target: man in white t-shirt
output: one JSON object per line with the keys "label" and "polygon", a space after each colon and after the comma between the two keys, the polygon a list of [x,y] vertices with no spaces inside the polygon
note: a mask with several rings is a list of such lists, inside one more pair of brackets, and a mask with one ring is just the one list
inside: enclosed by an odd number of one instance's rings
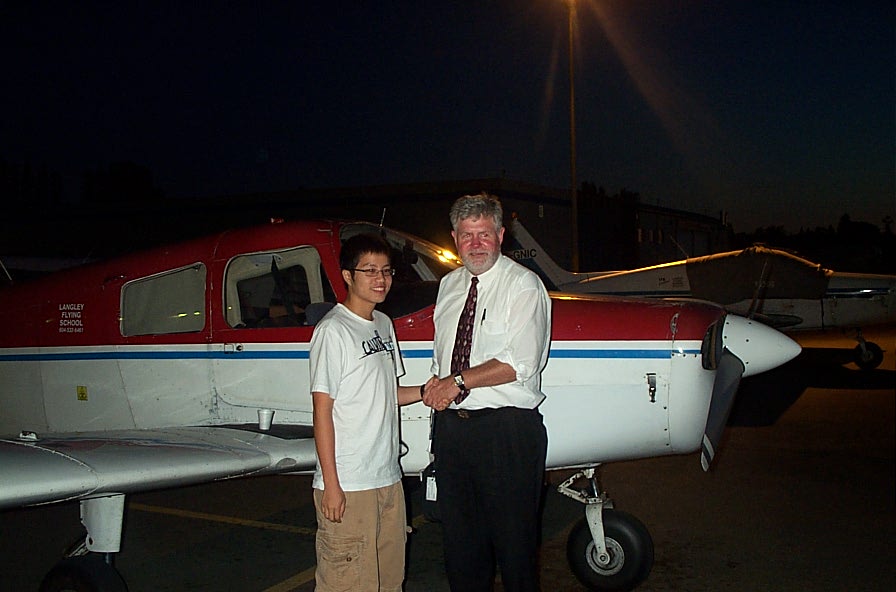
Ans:
{"label": "man in white t-shirt", "polygon": [[341,271],[348,295],[316,325],[311,342],[310,357],[314,432],[318,463],[312,482],[318,526],[316,541],[317,561],[316,592],[343,590],[401,592],[404,575],[406,531],[406,515],[399,460],[399,405],[422,400],[422,386],[399,387],[396,379],[405,373],[391,319],[374,307],[385,300],[393,281],[389,246],[380,236],[363,234],[352,237],[343,244],[340,257]]}

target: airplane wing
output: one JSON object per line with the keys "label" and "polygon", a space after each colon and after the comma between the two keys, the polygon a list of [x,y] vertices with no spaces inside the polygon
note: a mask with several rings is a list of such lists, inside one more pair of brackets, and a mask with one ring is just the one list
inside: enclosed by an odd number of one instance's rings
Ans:
{"label": "airplane wing", "polygon": [[804,320],[803,318],[795,315],[781,314],[776,314],[754,313],[751,317],[773,328],[781,330],[801,324]]}
{"label": "airplane wing", "polygon": [[0,509],[181,486],[243,476],[313,470],[316,460],[314,440],[310,437],[288,439],[248,430],[224,427],[182,427],[50,435],[43,438],[26,431],[17,438],[0,439],[0,474],[3,478],[0,488]]}

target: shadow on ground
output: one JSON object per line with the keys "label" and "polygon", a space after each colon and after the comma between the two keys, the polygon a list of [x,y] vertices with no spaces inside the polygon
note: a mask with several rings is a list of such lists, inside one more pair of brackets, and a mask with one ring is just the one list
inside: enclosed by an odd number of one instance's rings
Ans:
{"label": "shadow on ground", "polygon": [[728,422],[732,426],[771,426],[794,404],[807,388],[813,388],[858,390],[896,388],[896,371],[886,369],[862,370],[848,366],[852,361],[852,350],[844,348],[824,348],[804,347],[801,353],[789,363],[759,375],[743,379]]}

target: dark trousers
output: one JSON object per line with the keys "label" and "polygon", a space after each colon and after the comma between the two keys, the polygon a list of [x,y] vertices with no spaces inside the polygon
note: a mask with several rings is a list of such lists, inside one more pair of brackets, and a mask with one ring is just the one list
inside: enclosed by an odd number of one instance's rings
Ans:
{"label": "dark trousers", "polygon": [[543,487],[547,438],[541,415],[539,411],[506,407],[487,414],[463,418],[449,411],[439,413],[435,428],[434,447],[439,510],[442,518],[446,571],[452,592],[490,592],[493,588],[496,561],[501,570],[503,588],[508,592],[530,592],[539,590],[537,556],[540,504]]}

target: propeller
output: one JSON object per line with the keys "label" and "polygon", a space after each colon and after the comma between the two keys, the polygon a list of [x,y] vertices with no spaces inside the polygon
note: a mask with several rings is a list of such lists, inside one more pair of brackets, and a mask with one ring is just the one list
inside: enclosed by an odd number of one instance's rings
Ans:
{"label": "propeller", "polygon": [[702,356],[704,368],[716,371],[707,419],[702,442],[701,463],[704,471],[708,470],[717,451],[742,377],[757,374],[779,366],[796,357],[802,348],[787,336],[759,322],[728,314],[721,323],[716,323],[709,329],[702,348]]}
{"label": "propeller", "polygon": [[735,398],[745,368],[744,364],[739,358],[726,349],[719,358],[717,367],[708,416],[704,433],[701,452],[701,464],[704,471],[708,470],[717,450]]}

